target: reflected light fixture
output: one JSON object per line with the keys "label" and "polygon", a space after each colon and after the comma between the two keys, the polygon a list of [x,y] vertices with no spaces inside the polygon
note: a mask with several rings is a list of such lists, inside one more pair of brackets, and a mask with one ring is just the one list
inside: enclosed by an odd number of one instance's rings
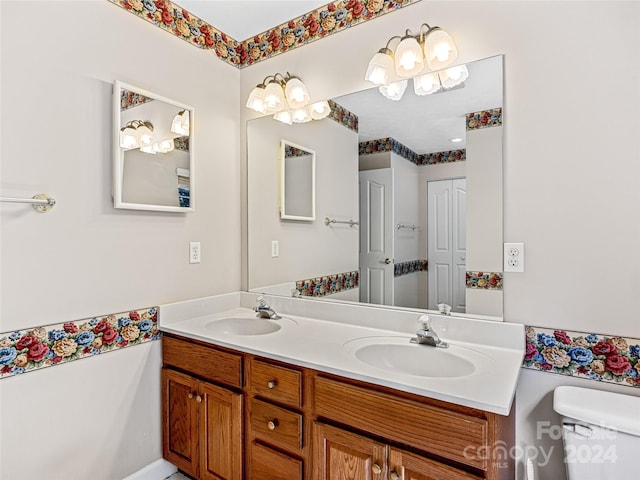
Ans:
{"label": "reflected light fixture", "polygon": [[128,121],[125,126],[120,129],[120,146],[125,149],[132,149],[147,146],[153,144],[153,125],[148,121],[136,120]]}
{"label": "reflected light fixture", "polygon": [[181,135],[189,135],[190,126],[189,111],[184,110],[180,112],[173,118],[170,130],[174,133]]}
{"label": "reflected light fixture", "polygon": [[174,150],[175,146],[174,145],[174,139],[165,139],[158,142],[153,143],[150,145],[144,146],[139,149],[143,152],[150,154],[163,153],[167,153]]}
{"label": "reflected light fixture", "polygon": [[285,110],[274,114],[274,119],[286,124],[291,125],[294,123],[306,123],[312,120],[320,120],[327,117],[331,112],[331,108],[327,100],[313,103],[297,109]]}
{"label": "reflected light fixture", "polygon": [[[420,27],[418,34],[414,34],[411,30],[407,29],[404,36],[393,36],[387,42],[386,46],[379,50],[370,60],[364,79],[379,87],[379,91],[386,97],[395,100],[400,100],[407,85],[402,83],[411,77],[414,81],[414,92],[418,95],[425,95],[433,93],[459,85],[469,76],[466,66],[454,67],[444,73],[435,71],[444,69],[453,63],[458,58],[458,50],[451,35],[437,26],[433,27],[424,22]],[[393,51],[390,46],[395,40],[400,40]]]}
{"label": "reflected light fixture", "polygon": [[278,73],[267,77],[252,90],[246,103],[246,107],[259,113],[274,114],[285,110],[302,108],[309,104],[310,100],[309,92],[303,82],[297,77],[293,76],[287,72],[286,76]]}

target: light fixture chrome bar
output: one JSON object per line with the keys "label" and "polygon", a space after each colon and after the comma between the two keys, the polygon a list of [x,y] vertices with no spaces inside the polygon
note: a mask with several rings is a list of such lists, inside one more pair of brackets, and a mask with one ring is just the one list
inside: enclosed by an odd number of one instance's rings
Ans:
{"label": "light fixture chrome bar", "polygon": [[328,225],[333,224],[347,224],[351,227],[360,225],[358,221],[351,220],[345,221],[333,219],[328,219],[330,218],[326,217],[324,219],[324,224],[328,226]]}
{"label": "light fixture chrome bar", "polygon": [[34,209],[40,212],[46,212],[50,210],[56,203],[55,199],[45,194],[38,194],[31,198],[0,197],[0,202],[13,203],[24,203],[31,204]]}
{"label": "light fixture chrome bar", "polygon": [[399,230],[400,229],[410,229],[415,230],[419,228],[418,226],[414,225],[397,224],[396,228]]}

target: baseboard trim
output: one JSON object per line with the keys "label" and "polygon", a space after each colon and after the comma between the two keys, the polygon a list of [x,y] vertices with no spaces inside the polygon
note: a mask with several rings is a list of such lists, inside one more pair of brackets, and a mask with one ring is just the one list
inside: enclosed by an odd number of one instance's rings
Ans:
{"label": "baseboard trim", "polygon": [[122,480],[162,480],[177,472],[177,467],[163,459],[159,459]]}

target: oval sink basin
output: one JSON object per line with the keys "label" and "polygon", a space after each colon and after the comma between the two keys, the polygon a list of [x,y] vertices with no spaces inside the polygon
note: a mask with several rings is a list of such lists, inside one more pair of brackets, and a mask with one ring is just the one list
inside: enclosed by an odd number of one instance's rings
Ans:
{"label": "oval sink basin", "polygon": [[217,319],[207,323],[204,327],[207,331],[217,334],[242,335],[261,335],[270,334],[278,331],[282,328],[283,324],[295,325],[295,322],[289,319],[283,318],[276,320],[254,317],[242,317],[230,317]]}
{"label": "oval sink basin", "polygon": [[345,351],[361,362],[370,366],[400,374],[424,377],[451,378],[467,376],[475,373],[477,364],[485,359],[485,354],[452,344],[448,349],[410,343],[409,337],[368,337],[347,342],[344,346]]}

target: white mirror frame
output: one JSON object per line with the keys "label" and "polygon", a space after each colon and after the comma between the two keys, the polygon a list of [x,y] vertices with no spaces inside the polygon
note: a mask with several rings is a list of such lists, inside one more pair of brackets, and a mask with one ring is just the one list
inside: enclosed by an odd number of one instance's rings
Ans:
{"label": "white mirror frame", "polygon": [[[112,193],[114,204],[114,208],[121,209],[184,213],[195,211],[195,203],[194,186],[195,182],[193,149],[194,143],[194,108],[171,99],[161,96],[138,87],[115,80],[113,91],[113,119],[112,160]],[[120,146],[120,131],[122,127],[121,116],[121,89],[129,90],[149,98],[163,102],[176,107],[181,110],[190,111],[189,126],[189,151],[190,195],[189,207],[123,202],[124,151]]]}
{"label": "white mirror frame", "polygon": [[[307,147],[301,146],[287,140],[282,139],[280,145],[280,209],[281,219],[285,220],[308,221],[315,221],[316,215],[316,170],[315,166],[316,158],[316,152]],[[311,155],[311,216],[306,216],[288,215],[286,205],[286,164],[285,145],[307,152]]]}

